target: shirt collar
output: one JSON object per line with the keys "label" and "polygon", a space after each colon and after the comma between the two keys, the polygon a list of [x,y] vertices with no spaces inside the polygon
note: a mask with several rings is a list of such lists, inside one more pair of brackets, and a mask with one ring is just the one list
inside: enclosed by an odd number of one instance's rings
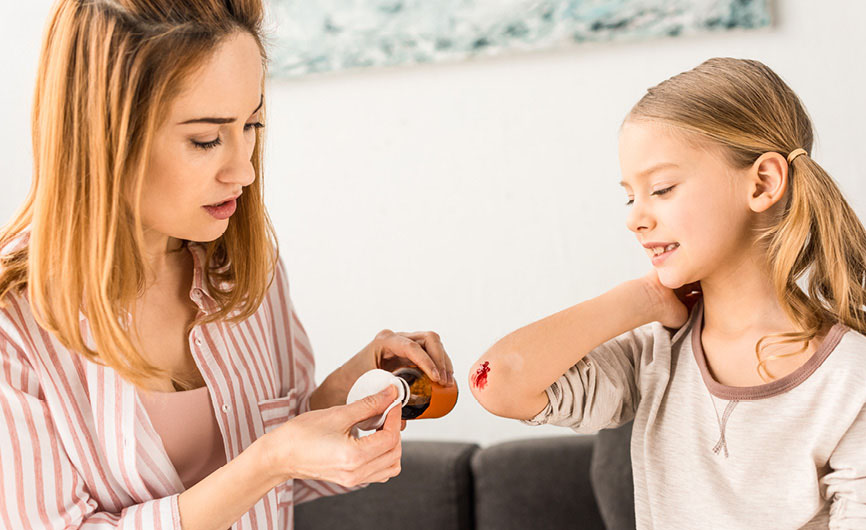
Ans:
{"label": "shirt collar", "polygon": [[[189,294],[190,299],[204,312],[208,314],[216,309],[217,303],[211,294],[204,279],[205,272],[204,265],[206,257],[206,251],[202,243],[189,241],[184,245],[192,255],[193,259],[193,279],[190,287]],[[87,318],[83,312],[79,310],[79,321],[83,321]]]}

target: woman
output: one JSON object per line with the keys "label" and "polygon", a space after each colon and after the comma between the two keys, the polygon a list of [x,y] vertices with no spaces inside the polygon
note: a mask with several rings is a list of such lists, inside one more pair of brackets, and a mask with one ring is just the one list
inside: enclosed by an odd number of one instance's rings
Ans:
{"label": "woman", "polygon": [[59,0],[50,17],[41,54],[33,116],[34,175],[32,189],[22,209],[0,233],[0,524],[4,528],[71,528],[92,525],[140,528],[291,528],[293,504],[395,476],[400,470],[399,410],[392,411],[381,431],[360,439],[351,435],[355,423],[382,413],[395,396],[388,392],[345,406],[347,391],[362,372],[402,358],[418,365],[435,380],[453,383],[452,366],[436,334],[383,332],[315,388],[311,347],[294,311],[262,195],[261,160],[265,59],[261,31],[261,1]]}

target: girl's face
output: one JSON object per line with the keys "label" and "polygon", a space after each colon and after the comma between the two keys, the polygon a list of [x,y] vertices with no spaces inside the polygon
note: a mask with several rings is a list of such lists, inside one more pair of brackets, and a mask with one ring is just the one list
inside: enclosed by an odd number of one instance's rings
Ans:
{"label": "girl's face", "polygon": [[261,54],[254,38],[244,31],[226,39],[216,50],[211,57],[188,81],[185,89],[171,104],[165,121],[156,132],[149,157],[148,173],[143,184],[141,203],[142,221],[149,240],[164,240],[164,236],[195,241],[211,241],[223,234],[237,203],[236,198],[254,181],[255,175],[251,159],[255,143],[255,129],[261,126],[259,119],[262,100],[261,83],[263,73]]}
{"label": "girl's face", "polygon": [[[723,157],[720,149],[663,123],[646,120],[629,120],[623,126],[619,140],[619,153],[622,177],[629,204],[626,225],[636,236],[656,270],[662,284],[672,289],[707,278],[718,273],[736,274],[737,267],[752,258],[750,231],[752,215],[748,199],[748,181],[743,170],[734,169]],[[657,255],[656,247],[663,250]]]}

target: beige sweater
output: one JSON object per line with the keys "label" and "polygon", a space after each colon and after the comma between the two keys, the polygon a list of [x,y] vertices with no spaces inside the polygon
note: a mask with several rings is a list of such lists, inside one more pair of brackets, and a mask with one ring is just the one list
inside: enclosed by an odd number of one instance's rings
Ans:
{"label": "beige sweater", "polygon": [[638,529],[727,529],[866,528],[866,337],[836,323],[811,359],[795,372],[767,384],[751,387],[729,387],[716,382],[708,371],[701,345],[702,303],[696,304],[687,323],[673,334],[657,322],[634,329],[597,347],[546,390],[550,404],[527,424],[553,424],[571,428],[580,433],[591,433],[634,420],[631,447]]}

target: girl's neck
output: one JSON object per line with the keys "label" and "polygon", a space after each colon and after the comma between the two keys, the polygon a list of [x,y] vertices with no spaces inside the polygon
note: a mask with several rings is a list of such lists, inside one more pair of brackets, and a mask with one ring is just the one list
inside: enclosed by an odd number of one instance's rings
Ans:
{"label": "girl's neck", "polygon": [[704,315],[704,332],[708,331],[716,337],[735,339],[755,333],[793,331],[794,327],[785,314],[777,298],[768,266],[757,256],[744,256],[739,260],[727,266],[718,268],[711,276],[701,280],[701,289],[703,293]]}

